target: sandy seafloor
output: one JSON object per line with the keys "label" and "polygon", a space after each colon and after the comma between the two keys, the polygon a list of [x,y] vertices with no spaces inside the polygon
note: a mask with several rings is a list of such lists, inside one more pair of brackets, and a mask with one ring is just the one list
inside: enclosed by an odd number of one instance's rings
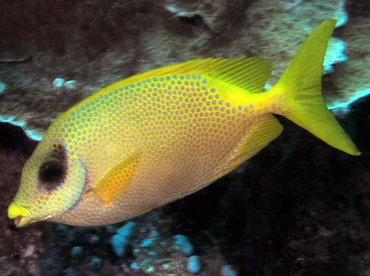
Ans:
{"label": "sandy seafloor", "polygon": [[[323,91],[330,106],[338,102],[347,103],[357,97],[357,92],[369,89],[370,55],[365,32],[370,29],[370,10],[367,1],[329,1],[331,5],[319,7],[317,1],[271,1],[276,4],[268,9],[261,1],[230,1],[228,5],[220,1],[165,1],[161,4],[155,4],[151,1],[79,1],[20,1],[0,3],[0,9],[7,15],[0,20],[0,82],[7,86],[0,94],[0,110],[4,123],[0,123],[0,275],[192,275],[187,267],[190,256],[195,255],[201,258],[201,271],[196,275],[234,275],[224,267],[230,265],[238,275],[370,275],[370,106],[369,98],[365,97],[335,110],[340,122],[362,152],[361,157],[352,157],[333,149],[287,120],[279,118],[284,126],[284,133],[260,153],[238,169],[205,189],[133,220],[135,228],[128,241],[128,246],[123,257],[116,255],[110,242],[112,237],[125,222],[108,227],[77,228],[41,222],[18,230],[7,217],[7,208],[18,188],[23,165],[37,144],[17,125],[21,124],[30,137],[36,138],[43,132],[52,119],[76,102],[108,84],[123,77],[160,66],[202,56],[249,56],[254,54],[265,55],[273,59],[277,70],[271,79],[275,80],[305,36],[323,20],[317,18],[347,14],[349,20],[335,31],[335,37],[346,42],[348,60],[334,60],[334,71],[324,76]],[[308,26],[301,38],[299,28],[290,30],[289,37],[299,37],[300,42],[283,37],[268,35],[265,22],[276,35],[289,18],[297,25]],[[58,77],[77,81],[77,87],[54,87],[53,80]],[[191,253],[175,242],[174,235],[186,235],[192,247]],[[283,53],[275,57],[269,54],[279,48],[284,48]],[[273,45],[266,44],[268,40],[274,41]]]}

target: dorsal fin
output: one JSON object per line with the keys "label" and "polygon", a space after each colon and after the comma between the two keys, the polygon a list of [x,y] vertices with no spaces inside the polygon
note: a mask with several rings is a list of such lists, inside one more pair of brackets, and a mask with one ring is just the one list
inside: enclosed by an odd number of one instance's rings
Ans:
{"label": "dorsal fin", "polygon": [[253,93],[263,91],[264,86],[271,74],[272,68],[272,63],[268,60],[255,57],[250,58],[231,59],[219,58],[209,58],[192,60],[187,62],[168,66],[138,74],[108,86],[105,91],[115,89],[119,86],[130,84],[149,78],[174,74],[204,74],[218,79],[247,90]]}
{"label": "dorsal fin", "polygon": [[204,67],[200,68],[211,76],[244,89],[246,89],[250,92],[254,93],[258,92],[262,92],[265,85],[267,81],[271,74],[272,69],[272,65],[271,61],[254,57],[253,58],[243,59],[211,59],[211,62],[204,64]]}

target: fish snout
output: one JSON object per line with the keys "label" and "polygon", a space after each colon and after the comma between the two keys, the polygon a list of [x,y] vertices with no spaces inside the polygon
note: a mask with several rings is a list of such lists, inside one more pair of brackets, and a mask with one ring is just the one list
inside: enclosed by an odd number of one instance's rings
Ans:
{"label": "fish snout", "polygon": [[27,223],[26,219],[29,214],[29,210],[25,207],[15,202],[13,202],[9,205],[8,210],[8,216],[10,219],[14,219],[14,224],[15,222],[16,227],[22,227],[26,225],[27,225]]}

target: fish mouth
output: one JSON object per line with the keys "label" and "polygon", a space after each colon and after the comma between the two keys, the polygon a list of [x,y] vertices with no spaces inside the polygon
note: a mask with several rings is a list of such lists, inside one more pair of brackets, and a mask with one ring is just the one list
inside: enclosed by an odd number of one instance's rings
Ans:
{"label": "fish mouth", "polygon": [[19,216],[21,217],[18,217],[14,219],[14,223],[17,228],[24,227],[26,225],[25,221],[25,217]]}
{"label": "fish mouth", "polygon": [[15,226],[18,227],[23,227],[27,225],[28,224],[27,217],[29,213],[29,209],[26,207],[19,204],[15,202],[13,202],[9,205],[8,210],[8,216],[10,219],[14,219]]}

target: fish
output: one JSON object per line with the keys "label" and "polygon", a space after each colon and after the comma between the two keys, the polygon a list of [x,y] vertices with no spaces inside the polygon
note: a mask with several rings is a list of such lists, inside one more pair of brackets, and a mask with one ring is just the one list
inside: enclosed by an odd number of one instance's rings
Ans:
{"label": "fish", "polygon": [[46,131],[42,140],[23,167],[20,186],[8,210],[8,216],[18,228],[42,220],[78,226],[102,226],[130,219],[200,190],[232,171],[259,152],[279,136],[283,129],[275,115],[283,116],[305,129],[329,145],[348,154],[358,156],[360,152],[329,110],[322,96],[323,63],[328,41],[332,34],[336,23],[335,19],[328,19],[318,26],[305,41],[279,80],[268,91],[265,86],[272,71],[272,61],[257,57],[232,59],[224,58],[202,58],[137,74],[112,84],[78,103],[57,118]]}

